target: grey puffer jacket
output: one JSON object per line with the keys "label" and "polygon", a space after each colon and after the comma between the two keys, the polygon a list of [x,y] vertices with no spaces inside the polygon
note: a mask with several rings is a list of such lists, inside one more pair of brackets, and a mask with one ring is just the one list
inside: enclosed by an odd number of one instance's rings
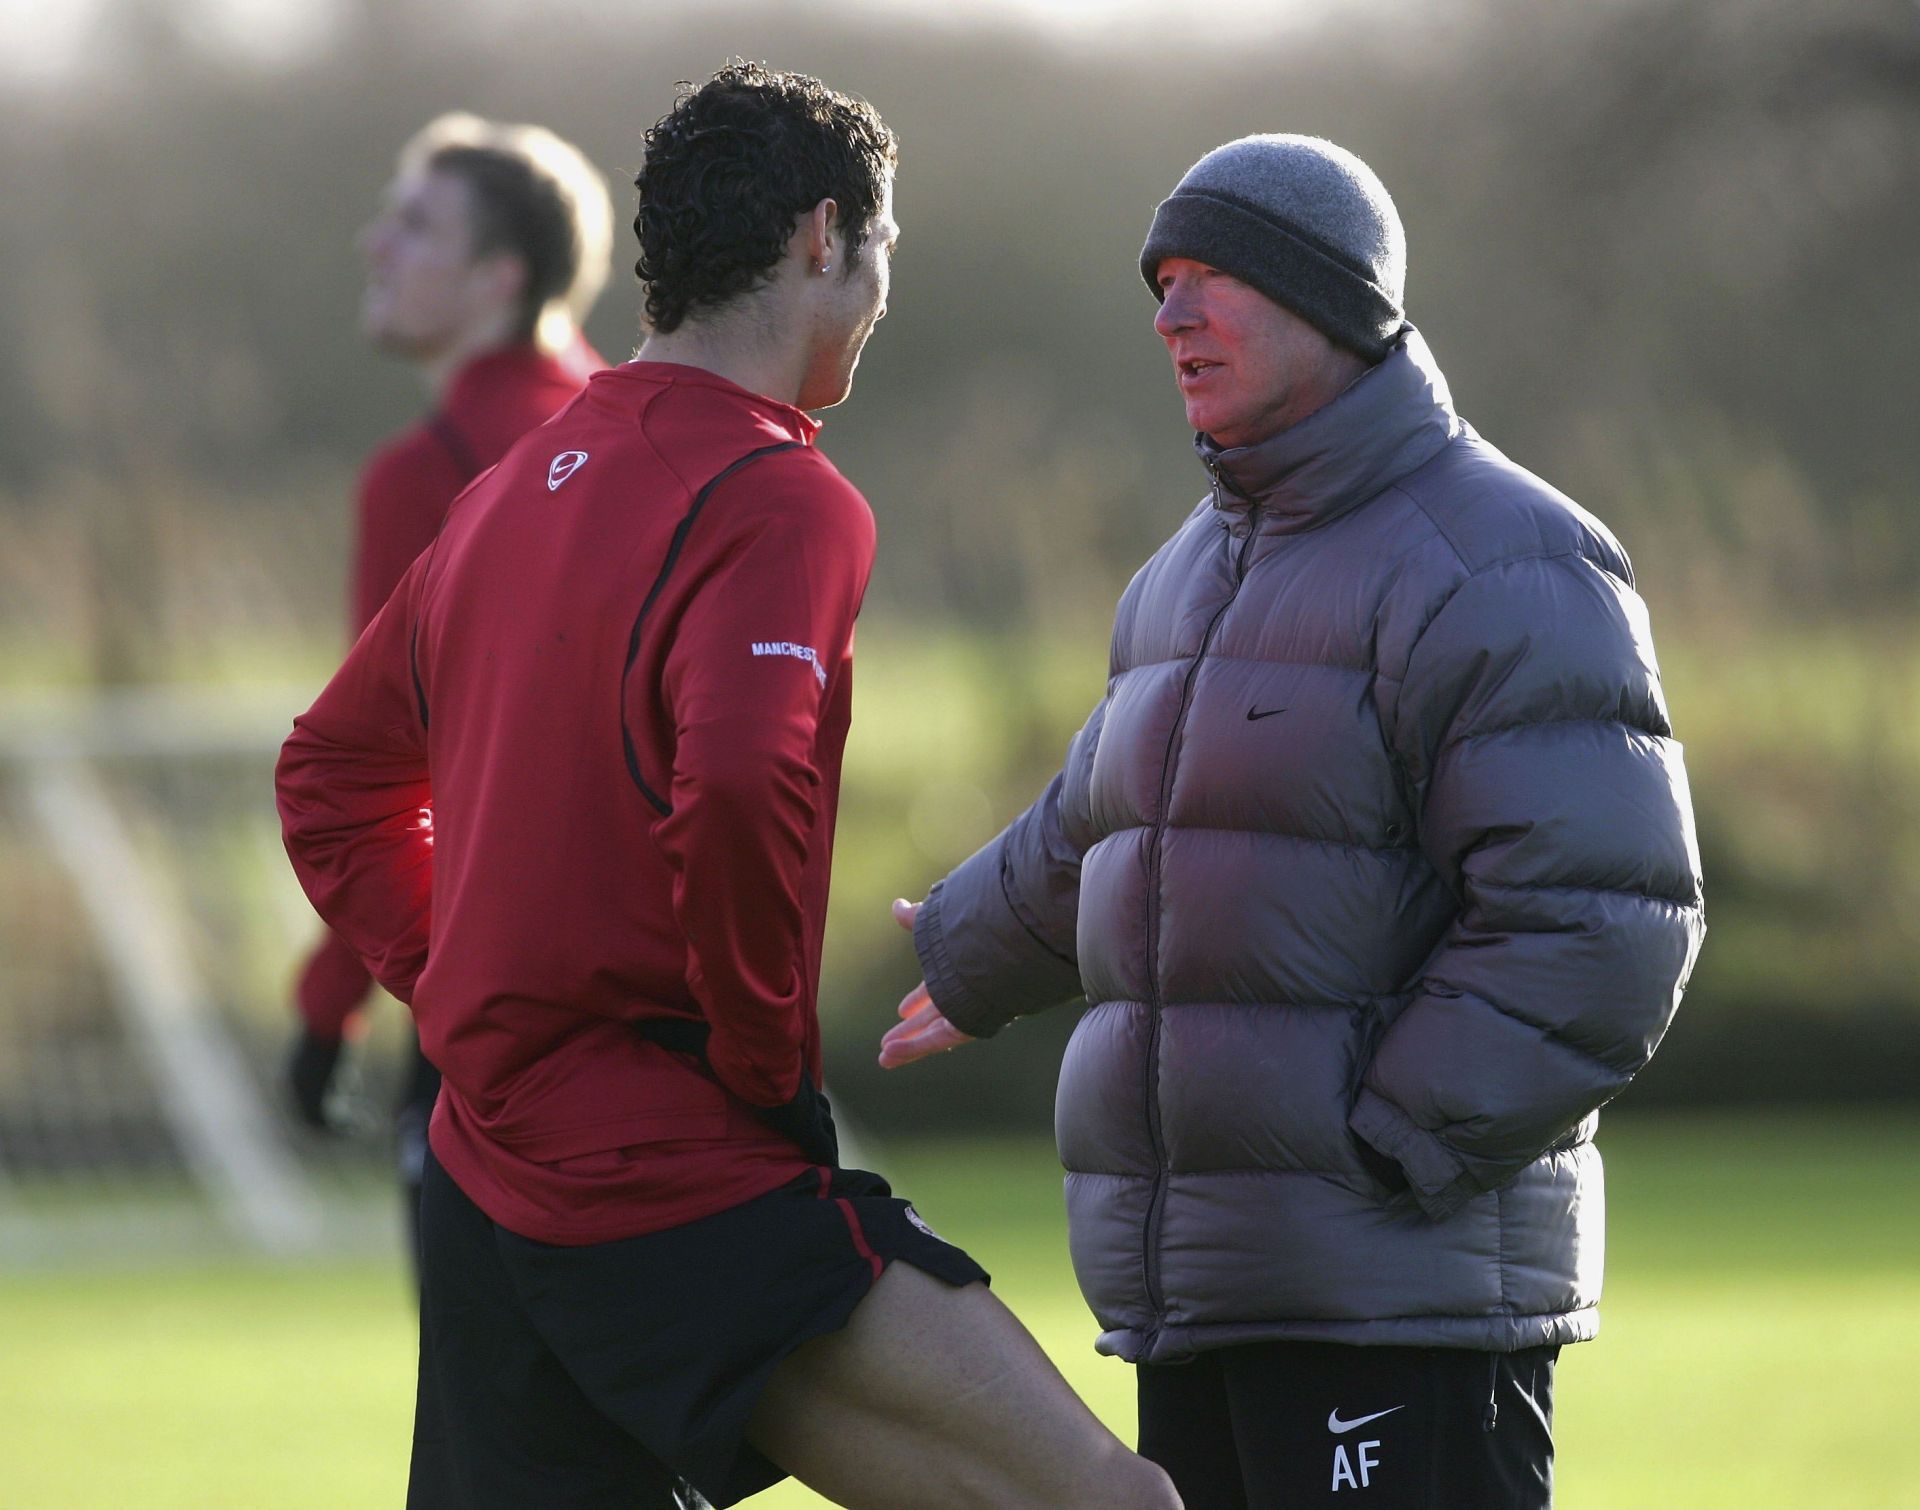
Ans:
{"label": "grey puffer jacket", "polygon": [[1216,486],[1127,588],[1117,611],[1108,688],[1041,800],[931,891],[915,940],[935,1004],[975,1036],[1084,990],[1088,1005],[1064,1059],[1056,1106],[1074,1264],[1107,1353],[1158,1363],[1230,1343],[1280,1339],[1510,1350],[1594,1335],[1604,1219],[1596,1112],[1647,1062],[1671,1019],[1704,932],[1701,884],[1686,781],[1628,560],[1602,524],[1480,439],[1456,416],[1424,341],[1410,327],[1394,351],[1330,405],[1262,445],[1202,454]]}

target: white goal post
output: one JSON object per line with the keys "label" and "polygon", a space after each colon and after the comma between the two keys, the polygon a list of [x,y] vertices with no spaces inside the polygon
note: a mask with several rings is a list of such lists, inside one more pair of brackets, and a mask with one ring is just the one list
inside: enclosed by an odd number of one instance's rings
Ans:
{"label": "white goal post", "polygon": [[143,856],[95,765],[102,757],[242,755],[269,759],[290,727],[291,713],[309,699],[304,689],[263,689],[241,695],[225,689],[152,687],[101,692],[13,694],[0,698],[0,766],[23,786],[28,811],[49,854],[68,878],[105,968],[113,999],[183,1157],[233,1236],[259,1251],[278,1256],[310,1251],[321,1234],[320,1207],[309,1181],[215,1010],[183,936],[182,915],[164,876]]}

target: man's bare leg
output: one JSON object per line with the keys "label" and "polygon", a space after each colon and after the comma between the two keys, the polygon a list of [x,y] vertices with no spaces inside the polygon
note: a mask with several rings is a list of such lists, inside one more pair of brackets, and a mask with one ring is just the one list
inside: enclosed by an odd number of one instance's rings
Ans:
{"label": "man's bare leg", "polygon": [[843,1330],[804,1344],[778,1368],[749,1422],[748,1437],[759,1451],[825,1497],[856,1510],[1024,1510],[1177,1510],[1180,1502],[1164,1472],[1127,1449],[1086,1407],[1019,1321],[983,1284],[954,1288],[900,1260],[889,1265]]}

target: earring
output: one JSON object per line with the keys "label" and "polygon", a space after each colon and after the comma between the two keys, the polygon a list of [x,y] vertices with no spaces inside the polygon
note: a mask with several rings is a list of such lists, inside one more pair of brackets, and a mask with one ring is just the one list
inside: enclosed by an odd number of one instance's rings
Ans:
{"label": "earring", "polygon": [[831,262],[823,262],[819,264],[819,273],[824,274],[831,270]]}

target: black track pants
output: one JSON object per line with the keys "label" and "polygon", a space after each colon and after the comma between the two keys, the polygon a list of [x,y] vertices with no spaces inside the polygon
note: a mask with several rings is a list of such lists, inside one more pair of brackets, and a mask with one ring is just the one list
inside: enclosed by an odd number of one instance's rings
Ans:
{"label": "black track pants", "polygon": [[1167,1469],[1189,1510],[1293,1510],[1297,1507],[1351,1507],[1355,1510],[1545,1510],[1552,1500],[1552,1385],[1556,1345],[1500,1354],[1453,1349],[1348,1346],[1316,1343],[1269,1343],[1214,1349],[1187,1363],[1138,1367],[1140,1453]]}

